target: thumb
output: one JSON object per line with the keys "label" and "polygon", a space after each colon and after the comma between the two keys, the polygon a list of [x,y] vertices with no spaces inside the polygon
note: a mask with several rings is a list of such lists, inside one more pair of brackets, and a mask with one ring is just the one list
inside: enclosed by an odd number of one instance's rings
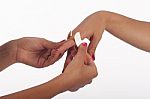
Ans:
{"label": "thumb", "polygon": [[90,39],[90,43],[88,47],[88,52],[92,58],[94,61],[95,59],[95,54],[96,48],[101,38],[99,35],[93,35]]}
{"label": "thumb", "polygon": [[82,45],[81,43],[78,49],[78,51],[74,58],[74,60],[76,60],[78,62],[82,62],[83,64],[86,57],[87,49],[87,43],[83,42]]}

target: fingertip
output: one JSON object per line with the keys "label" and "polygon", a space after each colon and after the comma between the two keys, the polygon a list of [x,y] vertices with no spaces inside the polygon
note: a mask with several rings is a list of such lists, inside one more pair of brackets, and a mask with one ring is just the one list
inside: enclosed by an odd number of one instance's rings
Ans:
{"label": "fingertip", "polygon": [[85,42],[81,43],[83,45],[81,46],[87,47],[87,43]]}
{"label": "fingertip", "polygon": [[87,44],[88,43],[84,42],[79,45],[79,49],[82,48],[87,48]]}

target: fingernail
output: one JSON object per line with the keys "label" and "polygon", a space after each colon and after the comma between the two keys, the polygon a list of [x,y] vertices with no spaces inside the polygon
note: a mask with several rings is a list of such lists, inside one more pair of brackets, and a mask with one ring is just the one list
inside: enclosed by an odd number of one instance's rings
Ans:
{"label": "fingernail", "polygon": [[95,55],[93,53],[92,56],[93,62],[95,59]]}
{"label": "fingernail", "polygon": [[88,45],[86,44],[88,43],[84,42],[83,41],[82,46],[86,46],[85,47]]}

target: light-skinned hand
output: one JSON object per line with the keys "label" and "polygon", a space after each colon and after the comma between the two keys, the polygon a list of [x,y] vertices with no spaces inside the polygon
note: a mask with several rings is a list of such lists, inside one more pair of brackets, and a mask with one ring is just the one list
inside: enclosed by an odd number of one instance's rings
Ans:
{"label": "light-skinned hand", "polygon": [[68,85],[68,89],[71,91],[75,91],[84,86],[87,84],[90,84],[91,83],[93,78],[94,78],[98,75],[95,63],[94,63],[92,58],[91,57],[87,52],[87,45],[86,43],[82,43],[79,47],[77,53],[72,60],[66,67],[63,73],[63,75],[65,75],[68,82],[69,82]]}
{"label": "light-skinned hand", "polygon": [[64,53],[63,51],[62,53],[57,50],[57,49],[65,43],[65,40],[60,42],[55,42],[49,41],[45,39],[41,38],[29,37],[25,37],[20,39],[15,40],[16,44],[16,62],[22,63],[35,67],[40,68],[48,66],[54,63],[60,59]]}

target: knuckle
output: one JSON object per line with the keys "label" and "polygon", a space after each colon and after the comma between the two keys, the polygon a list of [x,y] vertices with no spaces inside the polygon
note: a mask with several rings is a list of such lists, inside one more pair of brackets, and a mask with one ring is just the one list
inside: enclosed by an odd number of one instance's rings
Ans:
{"label": "knuckle", "polygon": [[93,70],[93,78],[97,77],[98,76],[98,72],[96,68],[96,66]]}
{"label": "knuckle", "polygon": [[94,46],[88,49],[92,52],[94,52],[96,49],[96,47],[95,48]]}
{"label": "knuckle", "polygon": [[92,82],[92,80],[91,80],[86,84],[91,84]]}
{"label": "knuckle", "polygon": [[97,69],[95,73],[94,76],[95,77],[99,76],[98,75]]}
{"label": "knuckle", "polygon": [[96,48],[97,47],[89,47],[88,49],[88,53],[92,54],[93,53],[95,52]]}
{"label": "knuckle", "polygon": [[75,91],[79,90],[79,88],[75,89],[77,88],[73,88],[68,91],[73,92],[77,92]]}

